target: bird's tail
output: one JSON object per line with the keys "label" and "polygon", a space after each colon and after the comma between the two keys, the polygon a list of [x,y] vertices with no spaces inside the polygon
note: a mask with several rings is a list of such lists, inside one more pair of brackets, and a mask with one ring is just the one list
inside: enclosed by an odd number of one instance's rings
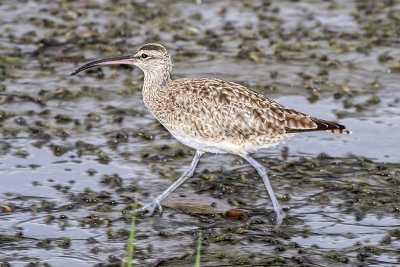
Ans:
{"label": "bird's tail", "polygon": [[318,127],[314,130],[317,131],[324,131],[333,133],[338,134],[351,134],[352,132],[346,129],[346,126],[333,122],[320,119],[314,117],[310,117],[310,118],[317,126]]}
{"label": "bird's tail", "polygon": [[326,130],[326,132],[329,132],[337,134],[352,134],[352,132],[346,129],[335,129],[331,130]]}
{"label": "bird's tail", "polygon": [[309,121],[306,124],[302,125],[301,124],[300,128],[298,123],[296,127],[289,127],[285,129],[287,134],[288,133],[296,133],[316,131],[325,131],[337,134],[351,134],[352,132],[346,129],[346,126],[333,122],[324,120],[314,117],[305,115],[300,113],[301,114],[290,114],[285,117],[289,118],[293,121],[294,120],[301,121],[301,119],[305,119]]}

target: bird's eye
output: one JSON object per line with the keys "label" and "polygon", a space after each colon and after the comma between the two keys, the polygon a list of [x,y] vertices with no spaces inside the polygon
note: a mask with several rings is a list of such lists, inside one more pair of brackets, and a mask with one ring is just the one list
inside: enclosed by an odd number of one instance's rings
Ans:
{"label": "bird's eye", "polygon": [[144,59],[148,57],[148,55],[144,53],[140,56]]}

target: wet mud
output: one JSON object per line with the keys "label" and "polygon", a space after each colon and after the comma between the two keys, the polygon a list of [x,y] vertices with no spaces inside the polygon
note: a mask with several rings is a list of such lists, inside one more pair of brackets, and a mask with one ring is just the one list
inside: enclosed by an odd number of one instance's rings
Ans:
{"label": "wet mud", "polygon": [[202,231],[201,266],[396,266],[400,260],[400,155],[398,141],[400,126],[400,98],[398,92],[400,73],[400,1],[204,1],[198,6],[195,1],[0,1],[0,266],[120,266],[128,238],[134,204],[140,207],[167,188],[190,163],[195,151],[178,143],[147,111],[141,99],[142,73],[137,69],[125,66],[94,68],[73,77],[68,76],[78,66],[93,59],[129,54],[146,42],[162,43],[172,52],[174,63],[173,77],[217,77],[246,85],[294,109],[329,120],[339,121],[353,131],[353,135],[342,136],[325,133],[305,133],[278,147],[256,153],[255,157],[268,168],[272,185],[287,215],[281,228],[276,229],[273,210],[262,182],[251,167],[239,158],[226,155],[207,155],[201,160],[195,176],[166,199],[162,216],[139,217],[136,222],[134,261],[135,266],[194,266],[198,235]]}

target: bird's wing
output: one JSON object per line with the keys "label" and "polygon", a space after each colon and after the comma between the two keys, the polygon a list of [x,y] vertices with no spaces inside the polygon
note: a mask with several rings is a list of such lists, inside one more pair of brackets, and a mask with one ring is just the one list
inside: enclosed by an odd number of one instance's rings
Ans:
{"label": "bird's wing", "polygon": [[321,120],[296,111],[281,105],[263,95],[258,93],[238,84],[217,79],[201,78],[186,78],[173,81],[170,85],[176,89],[170,92],[170,98],[176,110],[187,117],[186,122],[191,121],[192,125],[188,126],[195,130],[200,135],[207,137],[214,134],[221,136],[241,136],[243,139],[251,136],[275,136],[287,133],[297,133],[305,131],[328,130],[344,129],[345,127],[332,122]]}

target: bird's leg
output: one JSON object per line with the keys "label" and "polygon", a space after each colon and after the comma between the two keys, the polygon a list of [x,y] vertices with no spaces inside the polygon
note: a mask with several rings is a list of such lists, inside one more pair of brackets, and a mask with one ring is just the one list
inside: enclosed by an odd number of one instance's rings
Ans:
{"label": "bird's leg", "polygon": [[249,155],[246,155],[242,157],[247,160],[257,171],[258,173],[261,177],[265,185],[273,205],[274,210],[276,214],[277,224],[277,226],[280,226],[285,215],[282,210],[281,207],[276,198],[273,190],[270,184],[266,170],[262,165],[255,160]]}
{"label": "bird's leg", "polygon": [[162,211],[161,202],[171,193],[188,179],[192,176],[201,156],[205,153],[204,152],[197,150],[195,155],[190,166],[190,168],[185,171],[178,180],[177,180],[161,194],[157,197],[150,203],[149,203],[136,211],[136,212],[143,213],[147,211],[148,211],[148,216],[149,216],[153,215],[156,208],[158,207],[160,213],[161,215]]}

